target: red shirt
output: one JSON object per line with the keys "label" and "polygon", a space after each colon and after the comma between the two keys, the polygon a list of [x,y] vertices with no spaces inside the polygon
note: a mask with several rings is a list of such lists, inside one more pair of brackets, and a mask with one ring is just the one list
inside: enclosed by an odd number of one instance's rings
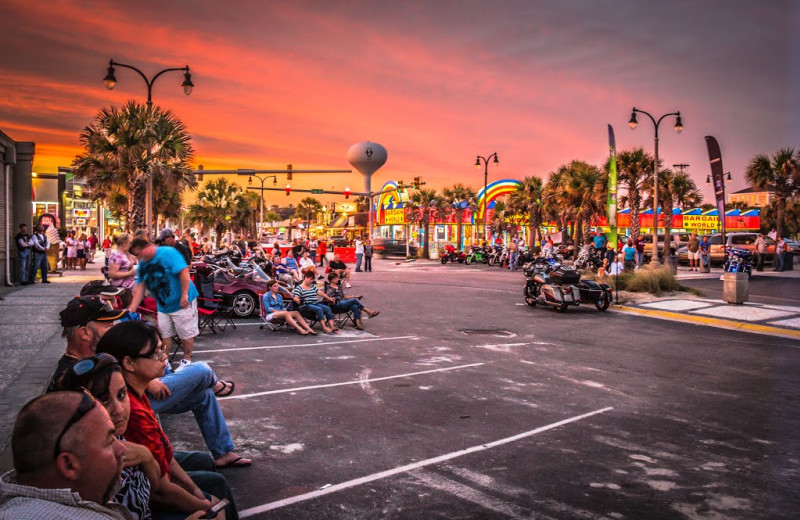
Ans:
{"label": "red shirt", "polygon": [[124,433],[125,439],[145,446],[150,450],[160,469],[162,477],[169,472],[169,466],[173,458],[173,450],[170,442],[157,420],[146,395],[137,396],[132,388],[128,387],[128,391],[130,403],[130,416],[127,429]]}
{"label": "red shirt", "polygon": [[327,243],[324,241],[320,241],[318,245],[317,252],[319,256],[324,256],[327,252]]}

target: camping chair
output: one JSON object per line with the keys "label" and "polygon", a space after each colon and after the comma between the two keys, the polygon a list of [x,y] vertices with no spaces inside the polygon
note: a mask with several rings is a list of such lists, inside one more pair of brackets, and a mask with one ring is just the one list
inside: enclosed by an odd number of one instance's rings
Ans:
{"label": "camping chair", "polygon": [[214,278],[199,270],[195,274],[195,284],[198,290],[199,295],[197,299],[198,303],[197,307],[199,320],[198,325],[201,334],[207,326],[215,335],[218,331],[225,331],[228,325],[235,329],[237,327],[232,320],[232,314],[233,310],[231,305],[214,293]]}
{"label": "camping chair", "polygon": [[[154,297],[145,297],[137,308],[137,312],[142,316],[143,320],[147,322],[158,329],[157,308],[157,303]],[[174,350],[169,356],[169,362],[172,363],[178,352],[182,350],[182,341],[177,335],[172,337],[172,340],[174,344]]]}
{"label": "camping chair", "polygon": [[[334,311],[332,305],[331,308],[333,312],[334,320],[338,328],[343,328],[350,320],[355,327],[356,322],[352,310],[338,312]],[[329,282],[326,281],[324,285],[324,291],[327,295],[330,285]]]}

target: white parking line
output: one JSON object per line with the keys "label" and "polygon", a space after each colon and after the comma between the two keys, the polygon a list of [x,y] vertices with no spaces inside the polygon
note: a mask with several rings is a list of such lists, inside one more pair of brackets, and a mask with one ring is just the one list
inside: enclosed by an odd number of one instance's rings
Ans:
{"label": "white parking line", "polygon": [[402,374],[377,378],[364,378],[353,381],[301,387],[268,391],[218,398],[218,401],[233,399],[243,399],[260,396],[309,390],[323,388],[327,388],[358,384],[363,384],[393,379],[409,377],[419,375],[449,371],[478,366],[484,365],[486,363],[476,363],[472,364],[449,367],[418,372]]}
{"label": "white parking line", "polygon": [[485,450],[520,440],[558,427],[613,410],[613,407],[607,407],[584,414],[572,417],[512,436],[495,441],[406,465],[341,483],[322,489],[254,507],[239,512],[239,518],[246,518],[279,508],[320,497],[329,494],[377,480],[414,470],[423,467],[453,459],[469,454]]}
{"label": "white parking line", "polygon": [[315,346],[323,346],[364,342],[377,341],[384,341],[406,339],[416,339],[418,336],[399,336],[397,337],[387,337],[385,338],[377,337],[345,341],[329,342],[322,342],[280,345],[269,345],[265,346],[213,349],[206,349],[200,350],[196,348],[193,352],[194,355],[199,354],[225,352],[242,351],[268,349],[276,349]]}

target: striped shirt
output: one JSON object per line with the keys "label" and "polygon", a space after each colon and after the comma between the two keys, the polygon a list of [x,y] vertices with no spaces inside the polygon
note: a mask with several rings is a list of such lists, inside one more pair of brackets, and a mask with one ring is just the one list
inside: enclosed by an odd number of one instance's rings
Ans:
{"label": "striped shirt", "polygon": [[298,297],[303,305],[312,304],[318,303],[318,296],[317,292],[318,290],[316,286],[312,286],[310,289],[304,289],[302,284],[295,287],[293,291],[293,294]]}

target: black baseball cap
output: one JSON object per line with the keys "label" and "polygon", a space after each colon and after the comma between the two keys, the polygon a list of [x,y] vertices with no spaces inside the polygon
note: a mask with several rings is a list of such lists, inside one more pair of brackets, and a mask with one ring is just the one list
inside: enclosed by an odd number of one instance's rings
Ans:
{"label": "black baseball cap", "polygon": [[114,309],[109,303],[105,302],[98,296],[81,296],[73,298],[68,304],[66,308],[60,312],[61,326],[65,328],[76,326],[83,326],[92,321],[113,321],[122,317],[127,312],[123,309]]}
{"label": "black baseball cap", "polygon": [[87,283],[83,286],[80,292],[80,296],[100,295],[107,296],[116,296],[123,292],[123,287],[116,287],[108,284],[103,280],[95,280]]}

